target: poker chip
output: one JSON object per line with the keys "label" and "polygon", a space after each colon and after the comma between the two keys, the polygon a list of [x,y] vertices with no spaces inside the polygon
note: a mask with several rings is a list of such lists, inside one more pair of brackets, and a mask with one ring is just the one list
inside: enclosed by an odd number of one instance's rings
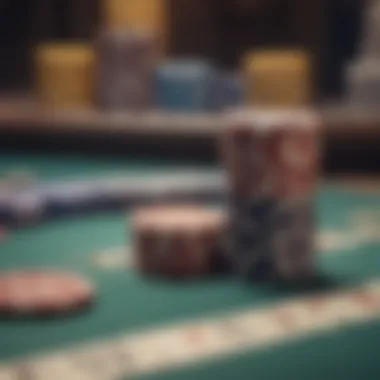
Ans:
{"label": "poker chip", "polygon": [[113,247],[111,248],[103,249],[97,252],[93,256],[93,263],[95,267],[100,269],[107,270],[122,270],[134,267],[133,252],[131,248],[127,247]]}
{"label": "poker chip", "polygon": [[156,36],[149,31],[145,30],[134,30],[122,28],[117,28],[110,30],[103,30],[100,34],[97,40],[96,47],[98,63],[96,74],[96,96],[98,104],[103,108],[109,110],[122,110],[131,109],[135,110],[145,108],[152,104],[153,90],[153,75],[157,52],[157,43]]}
{"label": "poker chip", "polygon": [[210,107],[210,100],[213,96],[212,91],[216,76],[215,69],[207,61],[189,60],[182,60],[172,60],[163,62],[157,67],[156,74],[155,98],[156,106],[160,109],[173,112],[206,112]]}
{"label": "poker chip", "polygon": [[96,210],[103,204],[104,199],[101,187],[98,181],[94,180],[73,180],[75,181],[59,182],[50,183],[42,189],[47,209],[46,213],[50,216],[66,215],[71,213],[75,213],[79,211]]}
{"label": "poker chip", "polygon": [[232,196],[229,200],[230,217],[228,223],[228,248],[225,252],[231,265],[237,272],[245,277],[252,278],[256,277],[261,278],[271,276],[273,269],[271,263],[271,246],[273,238],[273,217],[277,204],[273,199],[257,197],[245,200],[241,199],[233,199]]}
{"label": "poker chip", "polygon": [[228,113],[226,119],[226,128],[222,134],[221,143],[222,158],[227,170],[228,178],[234,194],[238,193],[243,197],[260,195],[281,198],[288,197],[299,198],[308,195],[315,190],[318,181],[320,156],[319,141],[319,117],[306,110],[288,110],[274,111],[246,110],[242,109]]}
{"label": "poker chip", "polygon": [[96,294],[93,285],[87,280],[75,274],[58,271],[27,270],[21,271],[7,272],[0,274],[0,315],[25,316],[50,315],[54,314],[72,312],[79,310],[90,304]]}
{"label": "poker chip", "polygon": [[320,152],[318,135],[319,119],[314,113],[307,110],[286,109],[271,111],[253,109],[247,110],[243,109],[230,112],[226,118],[226,125],[220,139],[222,157],[227,174],[228,184],[228,207],[229,211],[228,232],[228,258],[237,272],[248,277],[273,279],[273,276],[292,280],[298,277],[309,277],[314,271],[314,237],[315,233],[313,196],[318,181]]}
{"label": "poker chip", "polygon": [[158,205],[137,210],[132,217],[133,234],[137,264],[140,271],[147,274],[186,277],[204,275],[211,272],[215,259],[220,253],[222,236],[225,226],[225,215],[220,211],[203,208],[199,206],[188,205],[156,206]]}

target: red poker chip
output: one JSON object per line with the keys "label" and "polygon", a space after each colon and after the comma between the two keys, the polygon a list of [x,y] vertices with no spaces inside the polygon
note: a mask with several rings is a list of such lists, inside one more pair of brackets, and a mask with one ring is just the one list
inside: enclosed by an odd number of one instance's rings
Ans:
{"label": "red poker chip", "polygon": [[17,271],[0,274],[0,314],[7,315],[14,315],[27,316],[56,314],[76,311],[90,304],[94,297],[95,293],[93,285],[87,280],[77,275],[71,273],[55,271],[37,271]]}

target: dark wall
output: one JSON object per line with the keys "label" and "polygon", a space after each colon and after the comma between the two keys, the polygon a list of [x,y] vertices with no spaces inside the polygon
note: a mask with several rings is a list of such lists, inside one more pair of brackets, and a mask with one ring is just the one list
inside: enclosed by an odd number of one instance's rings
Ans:
{"label": "dark wall", "polygon": [[[337,94],[342,90],[341,72],[343,64],[354,53],[360,28],[361,11],[364,0],[168,0],[170,4],[170,28],[171,32],[170,53],[175,56],[203,56],[215,61],[226,67],[232,68],[237,66],[243,54],[251,48],[275,45],[297,45],[308,49],[312,55],[316,76],[316,89],[324,94]],[[29,86],[31,49],[36,42],[51,39],[92,39],[96,32],[100,17],[100,0],[0,0],[0,90]]]}
{"label": "dark wall", "polygon": [[52,39],[65,39],[69,38],[82,39],[87,39],[91,38],[96,30],[99,16],[99,4],[97,0],[35,0],[36,6],[31,15],[32,27],[35,38],[39,40]]}
{"label": "dark wall", "polygon": [[210,0],[206,1],[172,0],[171,17],[173,21],[172,29],[173,33],[172,46],[173,53],[178,55],[189,54],[205,56],[229,68],[236,68],[239,64],[244,53],[251,49],[260,47],[283,46],[295,46],[307,49],[311,55],[316,75],[315,89],[318,94],[321,87],[320,80],[326,36],[327,11],[326,0]]}
{"label": "dark wall", "polygon": [[30,12],[33,6],[32,1],[29,2],[21,0],[2,0],[0,3],[0,89],[9,88],[14,88],[20,86],[27,78],[27,73],[28,63],[27,61],[29,41],[29,34]]}
{"label": "dark wall", "polygon": [[87,40],[92,38],[96,31],[99,15],[97,0],[0,0],[0,90],[14,90],[27,88],[30,84],[33,46],[40,41],[63,39],[82,39]]}
{"label": "dark wall", "polygon": [[328,32],[325,44],[325,53],[326,58],[324,62],[323,71],[323,81],[322,86],[324,93],[334,96],[338,96],[344,92],[344,72],[345,64],[354,57],[357,52],[358,43],[360,40],[363,11],[366,1],[362,0],[342,0],[338,1],[332,1],[328,3],[327,22],[328,28]]}
{"label": "dark wall", "polygon": [[175,56],[200,56],[214,60],[218,59],[218,53],[222,43],[220,38],[221,28],[219,17],[219,7],[217,2],[204,0],[203,1],[175,0],[171,0],[169,9],[170,15],[170,27],[171,33],[169,45],[171,54]]}
{"label": "dark wall", "polygon": [[308,50],[312,57],[315,76],[315,90],[317,97],[338,96],[344,91],[343,78],[344,64],[356,54],[361,31],[362,11],[368,0],[201,0],[172,0],[173,37],[171,50],[176,54],[200,54],[231,68],[236,67],[244,53],[251,48],[274,46],[299,46]]}

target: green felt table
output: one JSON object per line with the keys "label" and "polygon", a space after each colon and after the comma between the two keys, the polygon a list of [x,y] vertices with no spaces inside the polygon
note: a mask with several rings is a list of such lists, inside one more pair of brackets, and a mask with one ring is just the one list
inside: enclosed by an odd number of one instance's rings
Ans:
{"label": "green felt table", "polygon": [[[50,354],[68,347],[75,347],[127,334],[213,316],[249,308],[262,308],[299,295],[299,290],[284,290],[272,284],[249,284],[232,277],[224,276],[195,281],[175,282],[140,277],[134,269],[120,266],[109,270],[94,265],[94,253],[112,247],[130,245],[129,212],[121,210],[54,220],[15,231],[0,245],[0,269],[39,268],[61,268],[75,271],[86,275],[96,284],[98,295],[97,303],[86,312],[68,317],[39,320],[0,320],[0,366],[35,355]],[[380,321],[375,318],[371,322],[354,324],[304,336],[265,348],[246,349],[239,353],[201,360],[191,364],[147,374],[143,378],[162,379],[274,379],[319,379],[324,378],[352,380],[361,378],[378,380],[380,376],[379,348],[380,344]],[[185,167],[202,170],[213,170],[212,166],[199,166],[190,163],[182,164],[171,161],[97,158],[50,155],[22,155],[2,154],[0,158],[0,174],[15,168],[33,170],[41,180],[106,176],[117,173],[124,176],[146,176]],[[374,240],[357,245],[336,247],[329,252],[320,255],[318,262],[320,272],[338,286],[349,287],[380,277],[380,244]],[[380,210],[380,196],[352,191],[344,188],[330,186],[321,188],[317,201],[320,232],[341,231],[342,239],[355,233],[355,212]]]}

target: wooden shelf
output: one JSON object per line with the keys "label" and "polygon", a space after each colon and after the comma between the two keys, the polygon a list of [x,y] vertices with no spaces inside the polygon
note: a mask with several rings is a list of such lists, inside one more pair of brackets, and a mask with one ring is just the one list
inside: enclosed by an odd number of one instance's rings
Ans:
{"label": "wooden shelf", "polygon": [[[185,159],[196,159],[215,162],[218,158],[218,149],[215,139],[221,127],[222,116],[215,114],[191,115],[171,114],[152,111],[141,113],[108,113],[95,110],[86,110],[65,112],[59,111],[48,111],[29,101],[0,101],[0,149],[10,149],[61,152],[96,153],[128,155],[149,155],[159,157],[169,157],[174,160]],[[324,142],[324,168],[329,172],[353,171],[358,172],[380,172],[380,113],[365,111],[342,106],[323,107],[321,112],[324,120],[323,138]]]}
{"label": "wooden shelf", "polygon": [[[185,138],[213,138],[220,129],[221,121],[221,116],[217,114],[172,114],[155,111],[141,113],[123,112],[110,113],[93,110],[59,111],[49,111],[40,107],[35,103],[26,101],[20,102],[0,101],[0,131],[5,132],[20,131],[25,130],[29,132],[41,133],[68,132],[72,133],[97,132],[107,134],[119,133],[129,135],[156,135]],[[380,112],[370,112],[343,106],[322,108],[322,114],[324,121],[324,136],[336,139],[345,139],[360,138],[371,139],[380,137]]]}

